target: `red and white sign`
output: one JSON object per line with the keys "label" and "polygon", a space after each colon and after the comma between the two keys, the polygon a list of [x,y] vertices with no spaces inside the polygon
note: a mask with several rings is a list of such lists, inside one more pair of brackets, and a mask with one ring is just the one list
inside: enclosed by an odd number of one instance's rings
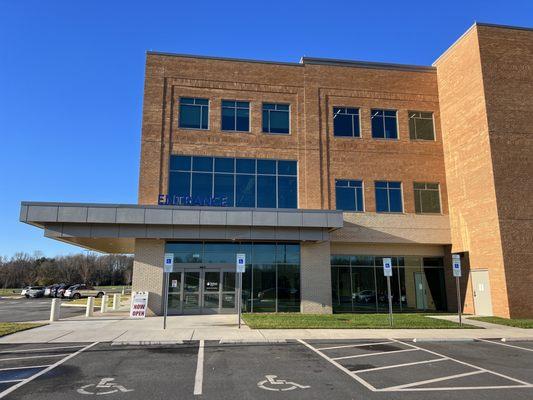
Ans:
{"label": "red and white sign", "polygon": [[146,318],[146,313],[148,301],[148,292],[133,292],[132,299],[130,311],[130,318]]}

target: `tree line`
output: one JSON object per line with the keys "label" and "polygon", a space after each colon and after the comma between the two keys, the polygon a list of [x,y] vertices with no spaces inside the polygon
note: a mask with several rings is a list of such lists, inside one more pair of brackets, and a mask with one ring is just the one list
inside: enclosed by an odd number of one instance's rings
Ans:
{"label": "tree line", "polygon": [[46,286],[56,283],[65,283],[69,284],[82,283],[97,286],[130,285],[132,279],[133,257],[125,255],[101,255],[93,253],[68,255],[48,258],[38,252],[33,255],[22,253],[17,253],[10,258],[0,256],[0,288],[19,288],[30,285]]}

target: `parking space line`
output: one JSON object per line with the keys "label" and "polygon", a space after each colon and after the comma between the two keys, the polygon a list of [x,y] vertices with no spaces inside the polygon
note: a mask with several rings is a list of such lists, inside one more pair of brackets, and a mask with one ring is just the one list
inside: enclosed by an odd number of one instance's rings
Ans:
{"label": "parking space line", "polygon": [[449,360],[449,358],[445,357],[447,358],[440,358],[421,361],[407,363],[391,365],[387,366],[378,367],[352,371],[352,372],[357,374],[365,372],[382,370],[396,368],[400,367],[416,365],[421,364]]}
{"label": "parking space line", "polygon": [[380,391],[397,391],[415,386],[419,386],[425,384],[444,381],[464,377],[485,373],[487,372],[478,370],[476,371],[472,371],[464,373],[458,374],[442,377],[431,379],[399,385],[380,389]]}
{"label": "parking space line", "polygon": [[359,344],[347,345],[329,347],[319,348],[316,349],[320,351],[337,349],[348,348],[362,347],[376,345],[389,344],[394,342],[389,341],[385,341],[383,342],[379,342],[369,343]]}
{"label": "parking space line", "polygon": [[0,354],[17,353],[27,352],[34,351],[34,352],[39,351],[45,351],[50,350],[63,349],[80,348],[86,346],[84,345],[73,345],[71,346],[66,346],[50,347],[42,348],[26,349],[10,350],[0,351]]}
{"label": "parking space line", "polygon": [[6,396],[22,386],[32,381],[40,376],[45,374],[51,370],[62,364],[86,350],[98,344],[100,342],[94,342],[86,346],[73,353],[68,354],[66,357],[60,360],[28,378],[25,379],[12,386],[0,393],[0,400]]}
{"label": "parking space line", "polygon": [[202,393],[203,381],[203,375],[204,353],[204,340],[200,340],[199,345],[197,365],[196,374],[195,376],[194,395],[201,395]]}
{"label": "parking space line", "polygon": [[0,362],[5,361],[23,360],[30,359],[44,358],[57,357],[63,357],[73,353],[62,353],[60,354],[44,355],[34,356],[22,357],[18,357],[6,358],[0,359]]}
{"label": "parking space line", "polygon": [[18,379],[20,380],[7,380],[1,381],[0,379],[0,384],[5,383],[13,383],[22,381],[22,379]]}
{"label": "parking space line", "polygon": [[297,339],[297,341],[313,351],[345,373],[357,381],[371,391],[376,392],[377,390],[376,388],[365,380],[361,378],[348,369],[337,362],[312,346],[301,339]]}
{"label": "parking space line", "polygon": [[365,354],[362,354],[347,356],[332,358],[332,360],[336,360],[334,361],[340,360],[356,358],[374,356],[386,354],[398,353],[405,352],[417,351],[419,349],[404,349],[400,350],[396,350],[381,352]]}
{"label": "parking space line", "polygon": [[15,367],[6,368],[2,368],[1,367],[0,372],[5,371],[21,369],[26,369],[33,368],[31,369],[38,368],[45,368],[49,366],[49,364],[47,365],[27,366]]}
{"label": "parking space line", "polygon": [[480,338],[475,340],[479,341],[499,345],[508,347],[522,350],[526,351],[533,352],[533,349],[521,347],[520,346],[512,345],[506,343],[491,341],[492,340],[480,339]]}
{"label": "parking space line", "polygon": [[444,355],[433,351],[429,350],[395,339],[390,339],[398,343],[403,344],[434,355],[441,357],[446,357],[450,360],[469,367],[501,377],[505,379],[513,381],[522,385],[533,386],[532,384],[503,374],[490,370],[481,367],[450,357]]}

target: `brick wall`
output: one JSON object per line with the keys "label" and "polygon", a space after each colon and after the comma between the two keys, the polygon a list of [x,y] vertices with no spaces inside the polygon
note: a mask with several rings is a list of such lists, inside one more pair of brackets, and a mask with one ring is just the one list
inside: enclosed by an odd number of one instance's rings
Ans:
{"label": "brick wall", "polygon": [[164,241],[160,240],[144,239],[136,239],[133,270],[133,282],[132,291],[149,291],[148,302],[148,311],[147,315],[151,316],[156,315],[161,315],[163,311],[163,307],[162,296],[164,287],[163,272],[164,248]]}
{"label": "brick wall", "polygon": [[301,243],[301,265],[300,269],[301,277],[301,312],[305,313],[328,314],[332,313],[331,269],[330,264],[330,242],[324,242],[314,243],[308,242]]}

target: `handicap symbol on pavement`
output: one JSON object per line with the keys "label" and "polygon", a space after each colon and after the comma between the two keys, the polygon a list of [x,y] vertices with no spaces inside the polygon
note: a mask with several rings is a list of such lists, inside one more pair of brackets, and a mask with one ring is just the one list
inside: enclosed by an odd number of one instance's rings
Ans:
{"label": "handicap symbol on pavement", "polygon": [[311,387],[309,386],[301,385],[297,383],[285,380],[279,379],[275,379],[278,377],[275,375],[266,375],[265,378],[267,379],[258,382],[257,386],[262,389],[272,391],[290,391],[298,388],[301,389],[306,389]]}
{"label": "handicap symbol on pavement", "polygon": [[[115,378],[102,378],[98,384],[88,384],[81,387],[77,390],[78,393],[88,395],[104,395],[111,394],[119,392],[130,392],[134,389],[126,389],[125,387],[114,382]],[[94,386],[94,389],[90,390],[86,390]]]}

